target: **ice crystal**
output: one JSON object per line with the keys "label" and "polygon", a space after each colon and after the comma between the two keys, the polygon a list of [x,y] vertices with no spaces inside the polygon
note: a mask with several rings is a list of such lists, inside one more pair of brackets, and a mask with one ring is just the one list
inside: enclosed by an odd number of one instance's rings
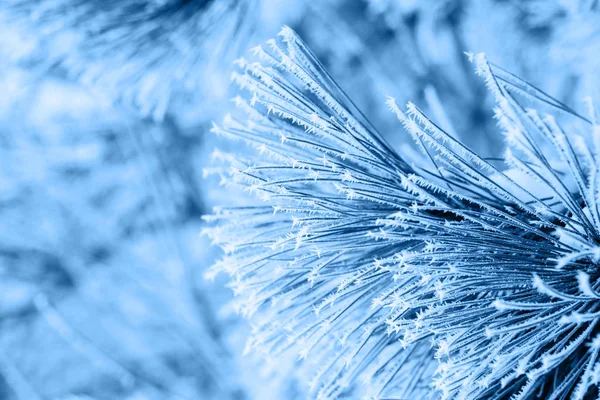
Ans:
{"label": "ice crystal", "polygon": [[482,158],[443,130],[412,103],[401,109],[392,97],[386,102],[425,157],[411,160],[393,150],[332,79],[298,36],[285,27],[279,37],[253,49],[258,62],[241,59],[233,80],[247,95],[233,99],[240,112],[212,129],[219,135],[245,142],[257,151],[254,155],[218,154],[226,166],[209,171],[220,175],[222,183],[238,185],[264,202],[237,207],[222,207],[206,218],[214,225],[205,232],[226,252],[210,273],[228,272],[240,312],[255,319],[256,326],[247,346],[275,357],[291,350],[304,360],[316,398],[334,398],[352,393],[381,398],[507,399],[560,398],[582,399],[594,392],[600,376],[600,330],[596,324],[600,315],[600,284],[597,268],[600,261],[600,185],[598,129],[594,112],[586,119],[538,89],[486,60],[482,54],[468,54],[496,101],[495,115],[509,146],[502,160]]}

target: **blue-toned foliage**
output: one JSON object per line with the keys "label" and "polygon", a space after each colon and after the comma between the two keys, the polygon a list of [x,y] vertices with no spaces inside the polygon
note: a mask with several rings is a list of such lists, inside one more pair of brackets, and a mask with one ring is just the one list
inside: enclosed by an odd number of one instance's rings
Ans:
{"label": "blue-toned foliage", "polygon": [[[60,67],[72,77],[96,90],[137,109],[143,115],[161,121],[167,113],[173,114],[178,107],[202,102],[205,96],[217,96],[220,91],[218,70],[228,63],[240,42],[247,34],[255,7],[252,0],[193,1],[166,0],[104,1],[84,0],[6,0],[0,9],[0,23],[17,34],[14,42],[8,43],[9,53],[23,64],[33,64],[39,69]],[[208,80],[209,73],[214,81]]]}
{"label": "blue-toned foliage", "polygon": [[[53,79],[46,78],[24,91],[2,118],[0,224],[0,399],[67,399],[77,394],[86,399],[144,398],[151,399],[239,398],[238,382],[221,333],[226,321],[217,321],[213,303],[219,302],[201,288],[194,267],[211,255],[195,244],[203,207],[189,153],[198,154],[198,142],[185,135],[178,127],[139,122],[121,109],[103,104],[80,87]],[[26,75],[21,78],[33,82],[34,78]],[[14,80],[19,74],[5,74]]]}
{"label": "blue-toned foliage", "polygon": [[[582,398],[597,398],[597,231],[597,128],[592,99],[598,99],[599,16],[597,0],[190,0],[0,0],[0,254],[0,400],[193,399],[420,398]],[[282,25],[292,26],[306,45],[286,28],[279,40],[254,49],[253,61],[232,62],[248,46],[272,36]],[[224,273],[212,284],[201,279],[221,250],[209,245],[211,237],[226,253],[207,275],[230,271],[236,299],[231,303]],[[222,121],[231,92],[239,109],[214,129],[226,139],[210,134],[211,121]],[[220,206],[205,224],[201,218],[215,204]],[[468,50],[484,51],[491,64],[481,56],[465,56]],[[205,226],[209,237],[198,235]]]}
{"label": "blue-toned foliage", "polygon": [[388,104],[424,155],[422,159],[409,159],[395,152],[346,96],[295,33],[286,27],[276,39],[252,50],[259,61],[239,60],[234,82],[249,95],[234,99],[240,116],[227,116],[222,125],[213,127],[217,134],[249,144],[256,154],[216,154],[227,165],[219,172],[222,182],[238,185],[262,199],[264,203],[219,209],[207,219],[217,224],[206,232],[227,253],[211,270],[230,273],[239,311],[248,316],[258,314],[249,347],[276,357],[291,349],[307,360],[304,370],[312,375],[311,385],[318,399],[361,394],[377,398],[425,398],[430,395],[455,399],[585,398],[586,393],[595,392],[600,374],[598,329],[600,240],[599,145],[594,111],[589,120],[479,55],[468,54],[496,100],[495,116],[507,138],[508,148],[502,160],[482,158],[440,128],[410,102],[404,110],[390,97]]}

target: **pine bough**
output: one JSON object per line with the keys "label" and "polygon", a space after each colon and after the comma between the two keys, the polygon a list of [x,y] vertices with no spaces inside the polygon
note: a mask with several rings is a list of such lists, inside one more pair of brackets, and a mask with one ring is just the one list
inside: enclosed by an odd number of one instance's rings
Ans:
{"label": "pine bough", "polygon": [[290,350],[298,352],[311,376],[315,398],[332,398],[363,395],[373,398],[512,399],[574,399],[597,398],[600,375],[600,286],[599,133],[593,110],[589,120],[479,55],[468,55],[497,101],[496,116],[508,142],[504,160],[485,160],[438,127],[412,103],[401,109],[391,97],[387,103],[425,156],[420,160],[405,159],[388,145],[330,77],[308,49],[289,28],[284,28],[279,39],[254,49],[258,62],[239,60],[241,72],[233,75],[234,82],[251,95],[233,99],[243,118],[228,117],[213,131],[228,138],[245,141],[259,153],[249,156],[214,153],[226,166],[208,171],[220,174],[223,182],[237,184],[262,199],[265,203],[218,209],[206,219],[212,222],[206,233],[226,252],[210,271],[230,273],[239,311],[256,322],[248,347],[277,357]]}

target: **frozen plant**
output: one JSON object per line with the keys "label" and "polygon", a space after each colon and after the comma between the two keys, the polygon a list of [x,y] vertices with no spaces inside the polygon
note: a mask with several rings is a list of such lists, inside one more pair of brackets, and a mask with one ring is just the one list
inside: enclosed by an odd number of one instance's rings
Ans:
{"label": "frozen plant", "polygon": [[592,102],[588,119],[489,61],[482,55],[468,54],[496,100],[495,116],[506,137],[507,148],[503,159],[484,159],[445,132],[411,103],[401,109],[391,97],[387,103],[424,155],[419,159],[407,159],[391,148],[332,79],[295,33],[284,27],[278,39],[253,49],[258,61],[239,60],[233,79],[248,95],[234,98],[240,117],[226,116],[222,125],[213,127],[216,134],[245,142],[257,151],[253,154],[214,153],[225,165],[210,171],[220,175],[222,183],[238,185],[264,202],[218,209],[206,218],[212,225],[205,231],[226,253],[210,271],[230,273],[238,310],[256,323],[247,347],[265,353],[275,360],[288,351],[296,351],[304,361],[302,371],[311,376],[310,384],[317,398],[364,395],[373,398],[516,399],[583,399],[598,392],[600,337],[600,285],[598,267],[600,260],[600,140]]}

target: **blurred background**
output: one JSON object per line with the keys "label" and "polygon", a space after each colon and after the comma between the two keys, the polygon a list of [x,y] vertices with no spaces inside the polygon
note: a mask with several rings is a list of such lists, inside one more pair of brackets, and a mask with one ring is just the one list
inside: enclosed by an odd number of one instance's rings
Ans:
{"label": "blurred background", "polygon": [[402,154],[413,152],[398,122],[385,105],[386,96],[394,96],[401,103],[412,100],[444,128],[488,158],[502,153],[503,139],[493,121],[493,101],[464,52],[485,52],[488,58],[585,114],[584,97],[598,95],[600,24],[597,1],[531,0],[209,0],[3,0],[0,5],[0,328],[0,399],[61,399],[306,399],[303,379],[294,374],[294,360],[262,360],[243,351],[250,323],[239,318],[228,305],[227,276],[206,281],[203,273],[219,254],[201,234],[203,216],[218,204],[231,202],[232,193],[216,179],[203,177],[216,148],[230,149],[234,144],[221,142],[209,131],[213,121],[220,121],[229,109],[235,90],[228,85],[234,61],[287,25],[296,30],[367,117]]}

